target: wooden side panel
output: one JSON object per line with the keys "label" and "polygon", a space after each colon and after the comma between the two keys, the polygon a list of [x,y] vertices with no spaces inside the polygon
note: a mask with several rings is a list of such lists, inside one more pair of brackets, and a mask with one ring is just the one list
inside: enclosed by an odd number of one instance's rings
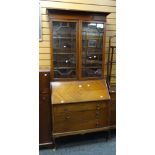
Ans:
{"label": "wooden side panel", "polygon": [[88,11],[92,11],[96,12],[95,11],[101,12],[105,11],[103,12],[116,12],[115,6],[114,8],[113,6],[97,5],[84,4],[80,3],[82,4],[76,3],[65,3],[54,1],[41,1],[40,3],[42,7],[59,9],[67,9],[65,10],[69,9],[73,10]]}
{"label": "wooden side panel", "polygon": [[46,54],[46,53],[50,54],[50,48],[46,48],[48,47],[44,48],[40,48],[39,50],[40,54]]}
{"label": "wooden side panel", "polygon": [[[89,5],[87,4],[92,5],[97,5],[101,6],[99,5],[112,6],[116,6],[116,1],[114,0],[90,0],[92,1],[88,0],[50,0],[54,2],[54,1],[63,3],[67,3],[80,4],[84,4]],[[44,1],[49,1],[47,0],[41,0]]]}
{"label": "wooden side panel", "polygon": [[40,67],[41,66],[44,66],[49,67],[51,63],[51,61],[49,60],[43,60],[42,58],[39,62]]}
{"label": "wooden side panel", "polygon": [[48,72],[40,72],[39,75],[40,75],[39,78],[39,93],[44,93],[42,94],[46,93],[50,95],[50,73]]}
{"label": "wooden side panel", "polygon": [[111,114],[110,119],[110,125],[116,125],[116,92],[112,92],[110,93],[111,99],[110,110]]}
{"label": "wooden side panel", "polygon": [[50,54],[48,53],[44,54],[40,54],[41,59],[44,60],[50,60]]}
{"label": "wooden side panel", "polygon": [[51,100],[50,83],[50,73],[49,71],[39,72],[39,142],[40,146],[52,145],[52,126],[51,109]]}
{"label": "wooden side panel", "polygon": [[50,96],[47,94],[40,94],[39,97],[39,142],[40,144],[44,143],[48,143],[51,142],[51,133],[52,135],[51,130],[52,132],[51,125],[51,121],[50,117],[51,119],[50,112],[51,114],[50,103]]}

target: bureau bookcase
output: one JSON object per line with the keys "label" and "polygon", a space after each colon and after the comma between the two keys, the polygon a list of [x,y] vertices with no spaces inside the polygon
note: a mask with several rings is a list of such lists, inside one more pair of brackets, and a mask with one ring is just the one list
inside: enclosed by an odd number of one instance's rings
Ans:
{"label": "bureau bookcase", "polygon": [[74,11],[54,10],[48,10],[50,25],[50,31],[51,35],[50,39],[51,45],[51,87],[52,91],[51,95],[52,111],[52,134],[54,138],[69,135],[80,134],[99,131],[106,130],[110,128],[110,98],[106,83],[104,79],[104,74],[106,33],[106,16],[110,13],[99,13]]}

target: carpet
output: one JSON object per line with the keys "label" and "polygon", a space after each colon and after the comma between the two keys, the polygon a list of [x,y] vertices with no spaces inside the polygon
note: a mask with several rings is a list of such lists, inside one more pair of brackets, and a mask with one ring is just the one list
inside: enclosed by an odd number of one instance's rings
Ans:
{"label": "carpet", "polygon": [[56,150],[48,149],[43,149],[39,151],[39,155],[115,155],[116,153],[116,134],[114,130],[112,133],[111,131],[110,138],[109,136],[107,140],[107,132],[106,132],[91,134],[71,136],[63,138],[56,139]]}

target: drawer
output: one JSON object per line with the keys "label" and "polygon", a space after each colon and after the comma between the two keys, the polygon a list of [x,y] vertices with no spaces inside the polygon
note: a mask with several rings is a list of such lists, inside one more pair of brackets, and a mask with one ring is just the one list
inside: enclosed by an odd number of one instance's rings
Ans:
{"label": "drawer", "polygon": [[64,113],[66,111],[86,111],[99,109],[103,109],[108,105],[106,104],[110,102],[108,101],[98,101],[96,102],[87,102],[77,103],[61,104],[55,104],[53,105],[53,109],[54,115],[59,115],[57,114]]}
{"label": "drawer", "polygon": [[48,72],[39,72],[39,92],[42,93],[49,93],[50,91],[50,73]]}
{"label": "drawer", "polygon": [[[81,130],[93,129],[106,126],[108,125],[108,106],[106,106],[107,104],[100,109],[96,109],[96,106],[92,108],[94,108],[95,109],[83,110],[73,110],[68,107],[67,110],[61,111],[61,113],[55,113],[54,111],[53,124],[54,133],[67,132]],[[74,106],[76,107],[76,103]],[[95,105],[94,103],[93,105]]]}
{"label": "drawer", "polygon": [[69,112],[65,114],[64,112],[63,114],[54,116],[54,133],[61,132],[67,132],[72,131],[83,130],[93,128],[95,128],[96,124],[96,122],[95,115],[96,117],[95,111],[91,111],[85,112],[76,111],[74,112]]}

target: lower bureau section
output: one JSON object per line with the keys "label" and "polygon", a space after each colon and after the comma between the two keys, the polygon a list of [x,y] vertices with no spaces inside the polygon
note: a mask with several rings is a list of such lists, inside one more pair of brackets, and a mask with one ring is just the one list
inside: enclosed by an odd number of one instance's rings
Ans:
{"label": "lower bureau section", "polygon": [[108,127],[109,123],[108,119],[109,117],[109,101],[99,101],[95,102],[90,102],[76,103],[58,104],[54,104],[53,107],[53,131],[54,135],[59,135],[72,134],[85,132],[89,131],[96,130]]}

